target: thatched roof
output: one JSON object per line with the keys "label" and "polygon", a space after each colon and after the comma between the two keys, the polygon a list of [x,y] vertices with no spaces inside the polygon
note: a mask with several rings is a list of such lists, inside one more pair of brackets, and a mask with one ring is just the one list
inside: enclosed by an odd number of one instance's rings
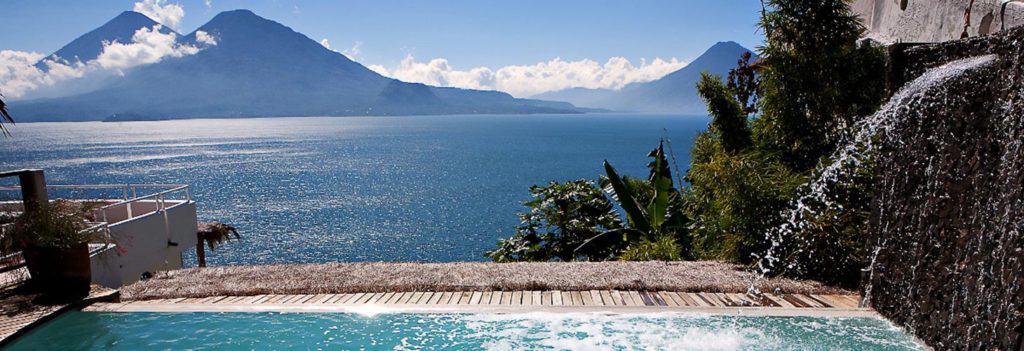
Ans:
{"label": "thatched roof", "polygon": [[[126,300],[227,295],[290,294],[319,294],[365,292],[503,290],[656,290],[695,292],[746,292],[754,276],[751,272],[740,270],[738,266],[717,262],[700,261],[696,262],[593,262],[495,263],[473,262],[441,263],[388,263],[384,262],[358,263],[296,264],[255,266],[231,266],[185,269],[161,273],[152,278],[123,288],[120,295]],[[759,282],[759,289],[768,292],[795,293],[849,293],[817,282],[773,278]]]}

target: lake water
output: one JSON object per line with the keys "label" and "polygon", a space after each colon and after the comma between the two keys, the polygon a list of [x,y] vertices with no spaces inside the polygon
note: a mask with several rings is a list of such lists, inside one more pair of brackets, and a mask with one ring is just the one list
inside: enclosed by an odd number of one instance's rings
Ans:
{"label": "lake water", "polygon": [[274,349],[285,350],[675,350],[924,350],[919,344],[888,322],[878,318],[746,317],[679,314],[608,315],[581,313],[547,314],[388,314],[372,316],[337,313],[116,313],[69,312],[19,338],[9,346],[9,350],[148,350],[165,349],[232,350]]}
{"label": "lake water", "polygon": [[[450,261],[483,260],[482,252],[493,248],[497,239],[511,235],[530,185],[584,178],[593,179],[604,172],[601,163],[606,158],[623,173],[646,178],[647,154],[663,136],[670,137],[680,169],[686,169],[693,137],[707,126],[707,117],[599,114],[589,115],[442,116],[236,119],[106,123],[25,123],[11,128],[15,137],[0,140],[0,169],[43,168],[50,184],[184,183],[190,185],[199,209],[199,220],[218,220],[237,226],[244,237],[208,254],[209,264],[253,264],[342,261]],[[17,198],[17,192],[6,192],[5,199]],[[51,197],[75,195],[51,191]]]}

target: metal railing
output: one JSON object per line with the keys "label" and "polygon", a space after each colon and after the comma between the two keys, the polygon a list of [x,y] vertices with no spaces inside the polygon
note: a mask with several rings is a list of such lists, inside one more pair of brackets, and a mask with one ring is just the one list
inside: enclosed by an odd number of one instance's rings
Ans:
{"label": "metal railing", "polygon": [[[151,200],[156,202],[157,206],[156,210],[165,212],[170,195],[177,193],[181,193],[185,202],[191,202],[191,192],[188,185],[180,184],[95,184],[91,185],[46,185],[47,190],[120,190],[121,201],[103,206],[98,209],[102,214],[100,220],[109,223],[107,215],[108,211],[123,206],[127,215],[126,220],[137,216],[133,204],[142,201]],[[0,186],[0,191],[14,191],[21,190],[19,186]],[[139,196],[140,191],[148,189],[164,189],[155,193]],[[97,200],[101,201],[110,199],[94,198],[88,200]]]}
{"label": "metal railing", "polygon": [[[144,184],[146,185],[126,185],[125,192],[126,196],[130,188],[131,198],[126,197],[123,201],[103,206],[99,208],[102,215],[103,222],[108,222],[107,215],[108,210],[122,206],[126,208],[127,219],[131,219],[135,217],[132,204],[139,202],[152,199],[157,205],[155,212],[162,212],[166,220],[166,211],[168,207],[166,203],[168,200],[168,195],[178,192],[184,193],[184,202],[191,202],[191,195],[188,185]],[[151,194],[142,196],[137,196],[137,189],[140,187],[150,188],[165,187],[170,188],[168,189]]]}

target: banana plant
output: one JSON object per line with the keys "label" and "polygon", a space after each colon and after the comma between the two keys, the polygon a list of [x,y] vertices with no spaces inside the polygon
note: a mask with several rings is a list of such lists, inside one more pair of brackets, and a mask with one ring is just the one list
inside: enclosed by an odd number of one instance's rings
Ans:
{"label": "banana plant", "polygon": [[603,188],[620,206],[626,214],[628,227],[606,231],[586,241],[578,247],[577,251],[596,245],[610,245],[619,240],[631,242],[641,238],[651,239],[663,233],[666,226],[682,226],[685,221],[677,211],[669,211],[672,198],[679,195],[673,184],[673,179],[662,141],[659,146],[647,155],[653,159],[648,165],[650,174],[646,183],[639,180],[622,177],[608,161],[603,162],[607,177],[602,177],[601,184]]}

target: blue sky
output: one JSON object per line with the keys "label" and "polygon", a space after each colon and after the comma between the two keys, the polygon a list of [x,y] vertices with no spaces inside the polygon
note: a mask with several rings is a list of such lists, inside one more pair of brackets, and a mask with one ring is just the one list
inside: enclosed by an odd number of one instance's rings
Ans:
{"label": "blue sky", "polygon": [[[262,0],[253,1],[219,0],[162,0],[162,5],[178,4],[185,12],[176,28],[185,35],[224,10],[247,8],[264,17],[280,22],[318,41],[327,39],[332,49],[344,51],[359,62],[394,77],[435,83],[422,72],[410,73],[416,63],[426,65],[435,59],[443,59],[442,69],[462,71],[484,66],[495,72],[504,66],[549,63],[556,58],[568,63],[585,60],[604,66],[611,58],[624,58],[634,66],[659,58],[680,61],[639,75],[660,74],[684,64],[718,41],[732,40],[752,49],[761,43],[761,35],[755,28],[760,3],[756,0],[642,0],[619,1],[597,0],[526,0],[504,1],[469,0],[403,1],[375,0],[334,1]],[[4,20],[0,22],[0,49],[48,53],[124,11],[133,9],[134,1],[3,0]],[[523,90],[520,95],[531,93],[535,90]]]}

